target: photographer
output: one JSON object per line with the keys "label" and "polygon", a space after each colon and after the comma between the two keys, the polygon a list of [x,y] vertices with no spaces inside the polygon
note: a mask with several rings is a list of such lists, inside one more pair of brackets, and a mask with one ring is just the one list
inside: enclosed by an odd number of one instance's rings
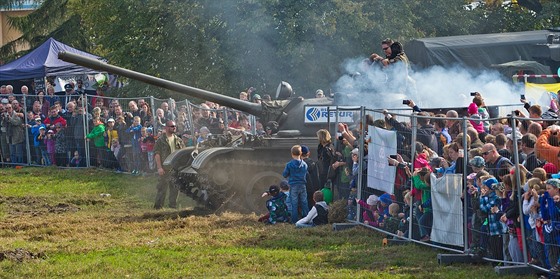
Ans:
{"label": "photographer", "polygon": [[412,164],[404,161],[404,160],[400,154],[395,155],[391,155],[387,158],[389,166],[393,166],[397,167],[395,178],[395,184],[394,182],[395,191],[394,191],[397,203],[402,204],[404,203],[404,192],[411,189],[411,180],[412,174],[411,170],[412,168]]}
{"label": "photographer", "polygon": [[1,102],[0,109],[0,141],[2,158],[2,162],[10,162],[9,150],[9,146],[7,136],[7,128],[8,124],[7,119],[7,111],[5,108],[6,106],[9,102],[7,98],[3,98]]}
{"label": "photographer", "polygon": [[333,170],[336,174],[336,178],[332,182],[336,184],[338,192],[338,198],[343,199],[348,199],[350,192],[350,183],[352,179],[352,167],[353,163],[352,158],[352,151],[355,147],[347,140],[346,140],[342,134],[339,134],[335,152],[336,158],[336,162],[332,166]]}
{"label": "photographer", "polygon": [[7,129],[6,133],[9,145],[10,153],[10,158],[12,163],[20,164],[23,163],[23,144],[25,140],[25,129],[23,117],[24,117],[23,113],[19,113],[15,112],[11,104],[7,104],[5,107],[6,111],[2,120],[3,125],[2,126],[6,125]]}
{"label": "photographer", "polygon": [[[438,150],[438,145],[437,140],[435,134],[434,127],[430,123],[430,119],[425,117],[431,116],[426,112],[420,112],[416,115],[423,116],[416,119],[419,126],[417,129],[417,138],[416,140],[427,146],[432,150]],[[385,122],[392,127],[397,131],[398,135],[404,136],[405,142],[411,142],[412,129],[406,125],[400,122],[395,118],[389,114],[387,110],[384,110],[383,113],[385,116]],[[398,143],[397,147],[400,152],[402,147],[401,147]],[[411,101],[411,104],[415,106],[414,102]],[[401,150],[405,152],[407,150]]]}

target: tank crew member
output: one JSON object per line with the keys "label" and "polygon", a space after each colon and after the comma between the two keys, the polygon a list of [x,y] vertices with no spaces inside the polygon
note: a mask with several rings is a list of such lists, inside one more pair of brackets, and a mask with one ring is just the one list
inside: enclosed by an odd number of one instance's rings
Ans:
{"label": "tank crew member", "polygon": [[179,136],[175,135],[176,125],[174,121],[168,120],[165,126],[165,133],[157,139],[154,149],[155,156],[154,156],[159,176],[157,187],[157,191],[154,209],[161,209],[163,206],[168,188],[169,188],[169,208],[176,208],[176,202],[178,194],[178,189],[173,185],[171,185],[170,178],[169,169],[164,169],[163,163],[168,156],[175,151],[185,147],[183,142]]}
{"label": "tank crew member", "polygon": [[371,54],[369,60],[370,58],[370,62],[381,62],[385,65],[389,64],[388,63],[388,59],[391,55],[392,54],[391,49],[391,45],[394,43],[392,39],[387,38],[381,42],[382,49],[385,55],[385,57],[380,56],[376,53]]}

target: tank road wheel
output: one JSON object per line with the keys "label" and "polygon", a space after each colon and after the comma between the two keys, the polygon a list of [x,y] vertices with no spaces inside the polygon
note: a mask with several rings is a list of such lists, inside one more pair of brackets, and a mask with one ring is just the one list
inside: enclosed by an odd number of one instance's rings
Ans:
{"label": "tank road wheel", "polygon": [[264,191],[267,191],[270,185],[277,184],[284,179],[278,172],[270,171],[262,171],[253,176],[250,180],[246,187],[245,198],[245,203],[248,210],[253,212],[260,213],[265,210],[265,200],[261,196]]}
{"label": "tank road wheel", "polygon": [[231,164],[218,164],[210,168],[211,175],[209,175],[209,180],[215,185],[219,187],[224,190],[227,190],[232,187],[235,183],[236,179],[236,175]]}
{"label": "tank road wheel", "polygon": [[196,186],[192,190],[198,193],[203,193],[203,197],[202,201],[205,202],[208,207],[212,209],[219,209],[228,206],[223,203],[232,203],[232,198],[235,194],[234,186],[239,180],[239,175],[235,173],[231,160],[221,160],[217,160],[209,164],[200,170],[197,180]]}

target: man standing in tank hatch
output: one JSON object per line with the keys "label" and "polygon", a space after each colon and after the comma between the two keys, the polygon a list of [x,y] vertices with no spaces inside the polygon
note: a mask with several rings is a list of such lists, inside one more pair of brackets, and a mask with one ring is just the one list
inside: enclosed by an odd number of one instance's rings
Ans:
{"label": "man standing in tank hatch", "polygon": [[163,163],[168,156],[175,151],[180,149],[185,148],[183,141],[179,136],[175,135],[176,125],[174,121],[168,120],[164,128],[165,133],[160,136],[155,143],[154,152],[155,153],[154,157],[159,175],[156,198],[154,206],[155,209],[162,209],[167,191],[169,190],[169,208],[177,208],[176,201],[177,203],[178,189],[170,183],[170,174],[168,168],[164,168]]}

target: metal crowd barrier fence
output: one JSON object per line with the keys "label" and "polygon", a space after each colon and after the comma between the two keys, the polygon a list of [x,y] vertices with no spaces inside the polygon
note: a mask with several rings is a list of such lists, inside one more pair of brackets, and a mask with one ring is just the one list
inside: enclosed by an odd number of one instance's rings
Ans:
{"label": "metal crowd barrier fence", "polygon": [[[157,117],[163,111],[163,119],[174,120],[180,128],[176,131],[189,144],[196,144],[198,133],[197,121],[192,115],[199,116],[204,109],[186,100],[178,101],[171,99],[159,99],[152,97],[120,98],[92,95],[56,95],[52,96],[13,94],[0,97],[7,100],[10,106],[16,107],[19,124],[12,125],[7,117],[8,113],[5,109],[6,104],[1,105],[0,138],[0,158],[3,165],[8,166],[20,165],[37,166],[57,165],[59,167],[82,167],[99,166],[131,172],[131,166],[139,167],[148,172],[153,171],[153,162],[151,158],[150,144],[137,146],[128,139],[118,139],[119,147],[111,151],[113,135],[105,131],[103,147],[95,147],[95,142],[85,138],[94,129],[93,116],[99,116],[108,130],[107,121],[111,118],[119,125],[119,116],[123,116],[122,126],[118,129],[127,130],[133,122],[133,116],[139,116],[141,126],[150,127],[152,133],[156,138],[166,124]],[[211,117],[223,117],[222,123],[216,125],[214,132],[220,132],[222,128],[227,130],[242,112],[224,107],[208,110]],[[256,127],[257,119],[253,116],[248,116],[253,134],[257,132]],[[36,141],[42,126],[46,127],[41,141]],[[51,109],[56,103],[58,106],[55,115],[49,115]],[[134,165],[138,158],[142,166]],[[74,152],[79,153],[79,158],[74,158]],[[61,122],[59,131],[55,124]],[[35,121],[36,116],[42,119],[39,122]],[[68,105],[69,101],[76,105]],[[72,163],[73,158],[77,163]]]}
{"label": "metal crowd barrier fence", "polygon": [[[545,224],[539,227],[540,217],[529,223],[529,215],[524,213],[523,204],[528,185],[528,174],[522,157],[521,133],[512,132],[519,128],[525,133],[529,128],[527,124],[530,119],[517,117],[509,108],[518,109],[522,106],[512,105],[502,109],[509,116],[485,119],[479,123],[477,119],[420,116],[415,114],[406,114],[392,110],[388,111],[362,109],[356,122],[347,124],[360,130],[354,131],[365,136],[352,146],[359,149],[358,170],[354,174],[356,192],[350,191],[348,201],[349,211],[348,220],[387,234],[387,243],[413,242],[457,253],[453,255],[441,255],[441,263],[489,261],[496,266],[497,272],[510,273],[546,272],[558,262],[560,247],[560,230],[554,226],[560,219],[544,220]],[[477,164],[481,161],[468,163],[476,156],[484,161],[484,170],[495,176],[500,182],[490,186],[500,205],[494,209],[486,204],[489,193],[482,194],[483,185],[471,163]],[[439,143],[442,134],[435,133],[436,147],[427,142],[425,127],[428,120],[438,128],[450,126],[457,130],[452,133],[468,131],[469,137],[453,135],[452,142]],[[506,129],[501,136],[492,136],[489,132],[489,125],[500,122]],[[538,182],[538,194],[542,202],[552,202],[544,199],[545,179]],[[508,164],[497,160],[499,156],[510,154],[511,169]],[[489,147],[484,141],[491,142],[497,147],[495,153],[487,152]],[[359,110],[353,108],[336,107],[337,111]],[[474,125],[480,128],[480,123],[486,132],[478,133]],[[539,161],[540,170],[534,173],[542,172],[544,162]],[[335,126],[333,132],[338,132],[338,117]],[[392,155],[397,155],[398,159],[390,162]],[[405,162],[390,167],[396,161]],[[536,212],[541,209],[535,206],[531,209]],[[540,202],[534,197],[530,197],[535,203]],[[490,135],[483,139],[479,134]]]}

